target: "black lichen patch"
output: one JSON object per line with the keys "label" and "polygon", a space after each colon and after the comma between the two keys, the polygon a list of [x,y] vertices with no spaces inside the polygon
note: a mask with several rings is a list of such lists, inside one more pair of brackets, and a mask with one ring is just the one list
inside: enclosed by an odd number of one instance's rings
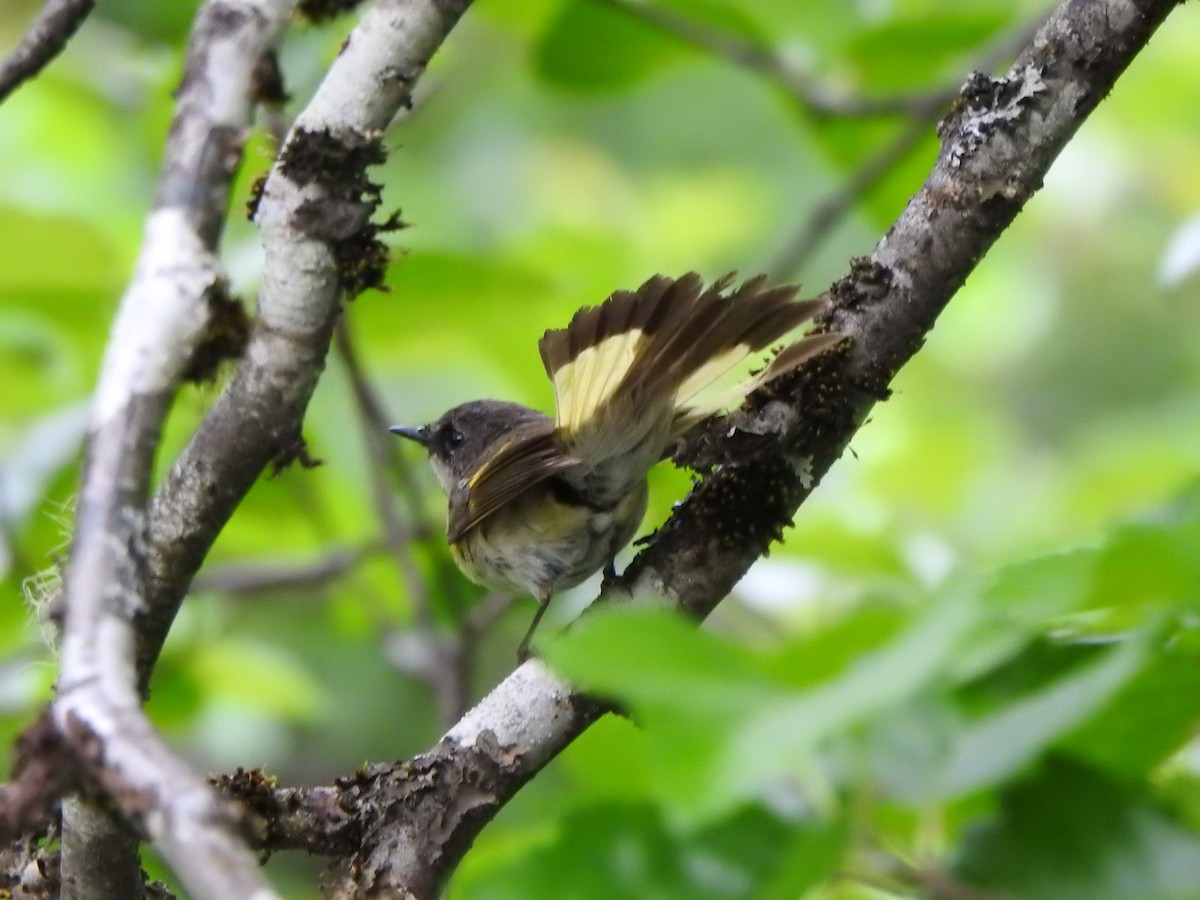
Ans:
{"label": "black lichen patch", "polygon": [[971,112],[981,112],[1007,102],[1015,96],[1012,82],[1005,78],[992,77],[977,71],[972,71],[959,92],[958,103],[959,108]]}
{"label": "black lichen patch", "polygon": [[284,81],[277,54],[272,49],[260,55],[252,71],[250,96],[253,101],[270,106],[281,106],[291,99],[285,88]]}
{"label": "black lichen patch", "polygon": [[256,845],[267,844],[269,854],[274,830],[273,825],[281,812],[274,796],[275,782],[260,769],[245,769],[239,766],[233,774],[223,774],[210,777],[210,783],[222,793],[238,802],[241,811],[248,814],[239,817],[240,830]]}
{"label": "black lichen patch", "polygon": [[689,506],[689,516],[695,524],[724,553],[748,548],[768,548],[771,542],[782,539],[784,529],[792,524],[799,476],[787,461],[774,457],[751,466],[736,466],[723,469],[719,476],[706,480],[699,491],[693,492]]}
{"label": "black lichen patch", "polygon": [[254,180],[250,187],[250,194],[246,204],[246,213],[248,221],[254,221],[262,200],[269,173],[263,173]]}
{"label": "black lichen patch", "polygon": [[337,136],[327,129],[316,131],[299,129],[283,153],[280,165],[284,175],[298,183],[317,183],[335,195],[378,200],[379,186],[367,178],[365,169],[385,161],[386,155],[380,135],[349,131]]}
{"label": "black lichen patch", "polygon": [[351,11],[363,1],[361,0],[301,0],[297,8],[299,14],[314,24],[330,20]]}
{"label": "black lichen patch", "polygon": [[311,469],[323,465],[323,461],[311,455],[308,451],[307,443],[301,434],[298,433],[284,443],[271,461],[271,470],[270,477],[277,477],[280,473],[293,464],[298,464],[304,469]]}
{"label": "black lichen patch", "polygon": [[369,205],[356,201],[325,198],[305,201],[293,214],[292,223],[306,236],[329,243],[335,243],[350,239],[369,226],[372,209]]}
{"label": "black lichen patch", "polygon": [[6,789],[3,806],[0,810],[0,845],[16,840],[24,833],[41,831],[52,821],[57,803],[62,796],[79,786],[80,775],[76,760],[47,708],[16,740],[11,780]]}
{"label": "black lichen patch", "polygon": [[401,211],[394,211],[383,223],[369,223],[353,235],[332,244],[336,260],[339,280],[348,297],[353,298],[367,289],[388,290],[384,282],[391,255],[388,245],[377,238],[381,234],[400,230],[408,226],[401,220]]}
{"label": "black lichen patch", "polygon": [[228,293],[228,286],[223,280],[212,286],[205,294],[204,299],[208,307],[209,317],[205,331],[197,345],[183,374],[184,380],[197,384],[211,382],[216,376],[222,363],[227,360],[241,358],[249,336],[250,320],[241,302]]}
{"label": "black lichen patch", "polygon": [[407,228],[399,211],[393,212],[383,223],[370,222],[371,208],[367,204],[329,199],[306,201],[295,213],[293,222],[305,235],[326,242],[333,252],[339,283],[350,300],[367,289],[388,290],[384,282],[391,252],[387,244],[378,238],[382,234]]}
{"label": "black lichen patch", "polygon": [[277,785],[276,780],[259,768],[246,769],[239,766],[232,774],[218,774],[210,777],[210,783],[223,793],[236,799],[251,809],[265,814],[274,808],[274,792]]}
{"label": "black lichen patch", "polygon": [[297,183],[316,183],[324,189],[324,197],[304,202],[293,215],[293,226],[306,235],[327,243],[334,254],[339,282],[350,299],[368,288],[382,289],[390,254],[388,246],[380,240],[380,235],[406,227],[396,211],[383,222],[375,223],[370,220],[380,204],[381,186],[367,178],[366,169],[383,161],[386,156],[379,137],[352,133],[338,137],[327,131],[299,133],[289,145],[281,163],[283,173]]}
{"label": "black lichen patch", "polygon": [[850,262],[850,272],[835,283],[830,290],[831,303],[829,313],[830,318],[835,318],[839,309],[852,309],[877,302],[887,296],[894,284],[894,276],[891,269],[866,257],[855,257]]}
{"label": "black lichen patch", "polygon": [[[777,396],[799,406],[801,418],[797,428],[789,434],[787,446],[791,454],[805,454],[820,458],[831,450],[839,450],[844,436],[855,427],[863,386],[849,381],[847,361],[854,347],[854,338],[848,338],[794,373],[790,373],[769,386]],[[754,403],[770,402],[770,396],[761,398],[751,398]],[[887,391],[886,379],[878,389]]]}

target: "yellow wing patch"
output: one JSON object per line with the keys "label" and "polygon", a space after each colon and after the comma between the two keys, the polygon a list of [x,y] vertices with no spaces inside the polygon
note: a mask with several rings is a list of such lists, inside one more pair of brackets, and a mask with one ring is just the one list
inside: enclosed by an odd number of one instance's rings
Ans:
{"label": "yellow wing patch", "polygon": [[507,442],[469,479],[450,492],[447,531],[448,540],[453,544],[467,532],[514,500],[526,491],[556,474],[577,466],[580,461],[564,453],[554,437],[554,425],[548,421],[538,423]]}

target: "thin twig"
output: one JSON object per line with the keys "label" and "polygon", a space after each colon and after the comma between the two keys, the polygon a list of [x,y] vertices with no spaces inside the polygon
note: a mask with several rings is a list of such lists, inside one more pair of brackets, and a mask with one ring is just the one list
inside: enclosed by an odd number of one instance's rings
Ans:
{"label": "thin twig", "polygon": [[512,594],[491,591],[486,594],[468,616],[464,624],[464,634],[474,639],[488,632],[516,601],[518,597]]}
{"label": "thin twig", "polygon": [[940,107],[938,113],[908,122],[890,142],[862,161],[841,185],[809,211],[799,228],[768,268],[771,278],[782,281],[793,278],[805,267],[821,243],[864,196],[873,188],[929,134],[931,123],[940,113]]}
{"label": "thin twig", "polygon": [[372,501],[381,525],[386,544],[394,559],[412,603],[417,623],[424,628],[433,628],[434,620],[431,605],[431,592],[411,552],[412,538],[422,529],[406,527],[396,509],[388,474],[393,472],[404,494],[412,522],[420,522],[424,500],[419,484],[405,461],[395,449],[395,442],[388,433],[387,417],[360,364],[345,316],[335,331],[335,346],[345,366],[353,393],[368,459],[368,475],[371,485]]}
{"label": "thin twig", "polygon": [[47,0],[22,38],[18,45],[0,65],[0,102],[4,101],[11,93],[25,81],[35,76],[59,54],[93,10],[96,0]]}
{"label": "thin twig", "polygon": [[[793,278],[804,269],[821,243],[831,234],[835,226],[891,171],[919,145],[959,92],[961,85],[956,81],[952,86],[948,84],[926,94],[910,111],[912,119],[901,128],[889,142],[861,162],[837,189],[809,211],[793,236],[784,246],[768,269],[771,276],[782,281]],[[1040,23],[1031,23],[1002,37],[986,50],[976,62],[975,69],[990,73],[1007,62],[1031,40]]]}
{"label": "thin twig", "polygon": [[924,116],[930,103],[942,107],[952,98],[957,86],[875,97],[858,95],[823,84],[800,70],[783,55],[772,49],[706,23],[676,12],[668,7],[642,0],[600,0],[692,46],[714,54],[771,81],[788,93],[805,110],[816,117],[864,118],[894,115]]}
{"label": "thin twig", "polygon": [[[389,657],[399,662],[405,671],[418,673],[428,682],[434,693],[442,722],[448,726],[460,717],[467,707],[476,643],[468,639],[469,619],[459,619],[455,633],[448,633],[438,622],[432,606],[432,592],[413,555],[413,547],[420,544],[434,564],[436,581],[443,591],[458,592],[462,577],[449,561],[440,531],[423,522],[425,514],[425,494],[418,479],[387,429],[392,422],[385,413],[383,403],[360,365],[347,317],[342,319],[335,334],[335,344],[349,375],[367,451],[372,498],[389,549],[414,607],[415,628],[390,642],[393,649]],[[393,492],[397,487],[402,495],[411,525],[406,527],[398,514]],[[414,640],[423,646],[412,646]]]}
{"label": "thin twig", "polygon": [[380,552],[384,547],[383,543],[373,542],[356,547],[333,548],[317,559],[300,563],[287,563],[262,561],[221,565],[202,570],[193,584],[193,592],[214,592],[237,596],[256,595],[280,591],[315,591],[325,587],[340,578],[364,560]]}

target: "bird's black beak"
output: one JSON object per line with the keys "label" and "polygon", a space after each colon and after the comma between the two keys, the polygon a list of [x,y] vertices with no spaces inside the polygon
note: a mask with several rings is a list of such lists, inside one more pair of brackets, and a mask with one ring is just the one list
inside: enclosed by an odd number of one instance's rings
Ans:
{"label": "bird's black beak", "polygon": [[394,426],[387,429],[392,433],[414,441],[423,446],[428,446],[431,439],[431,433],[428,426]]}

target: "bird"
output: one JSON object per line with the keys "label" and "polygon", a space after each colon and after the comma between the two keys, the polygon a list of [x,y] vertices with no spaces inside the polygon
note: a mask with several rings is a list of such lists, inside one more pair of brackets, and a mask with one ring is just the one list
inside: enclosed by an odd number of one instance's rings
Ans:
{"label": "bird", "polygon": [[602,568],[611,575],[616,554],[635,537],[647,509],[649,470],[668,455],[671,448],[714,416],[739,405],[748,394],[792,370],[842,340],[838,333],[812,333],[786,346],[758,373],[721,388],[753,356],[762,354],[822,309],[820,300],[798,300],[796,285],[771,285],[765,275],[751,278],[735,287],[732,272],[706,287],[700,275],[690,272],[679,277],[652,276],[635,291],[616,291],[598,305],[578,310],[565,328],[546,331],[538,344],[542,363],[554,390],[555,416],[512,402],[488,399],[462,403],[426,425],[390,427],[390,432],[421,444],[448,502],[447,541],[457,565],[470,580],[496,591],[534,596],[539,606],[518,648],[518,659],[527,659],[531,639],[554,594],[577,585]]}

